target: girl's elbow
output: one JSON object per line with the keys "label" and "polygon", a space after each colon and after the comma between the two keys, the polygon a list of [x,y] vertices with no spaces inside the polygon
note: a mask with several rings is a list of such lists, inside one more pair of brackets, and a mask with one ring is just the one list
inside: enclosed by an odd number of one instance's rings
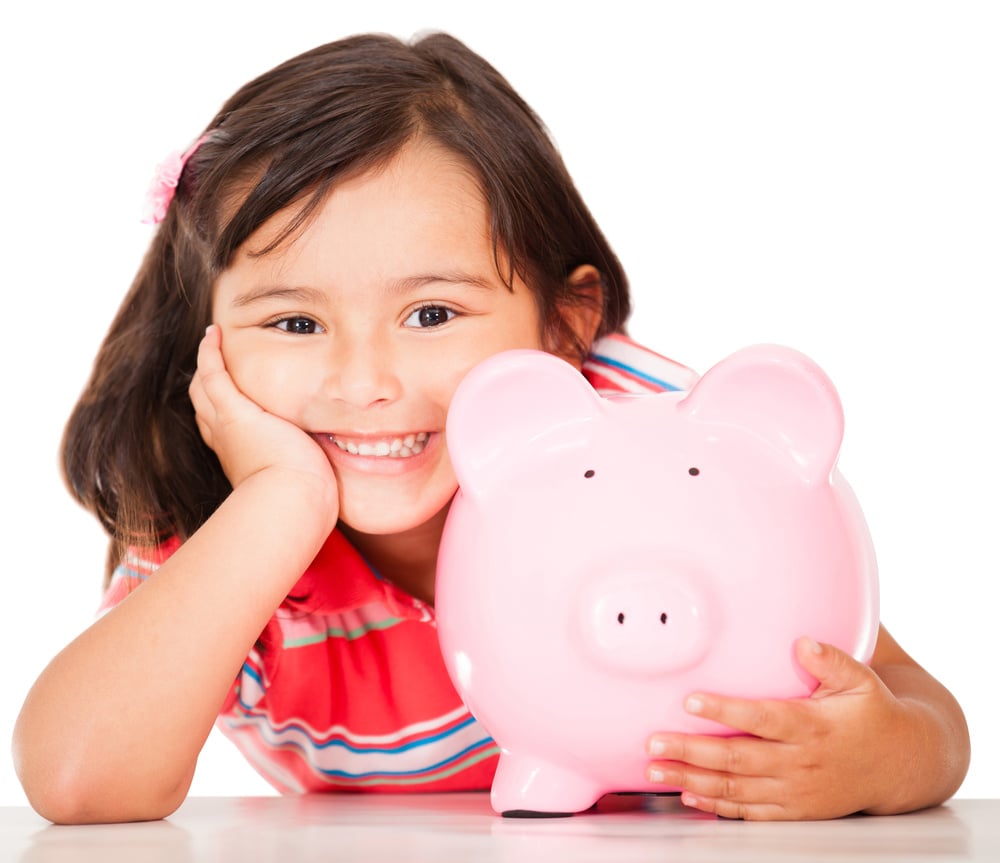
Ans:
{"label": "girl's elbow", "polygon": [[52,760],[44,757],[32,757],[32,753],[24,751],[15,739],[14,750],[15,768],[29,804],[41,817],[56,824],[89,824],[157,820],[169,816],[183,803],[190,785],[190,774],[178,782],[163,786],[153,782],[142,782],[141,787],[133,787],[125,776],[118,782],[98,775],[73,759]]}
{"label": "girl's elbow", "polygon": [[51,781],[32,786],[24,782],[24,787],[29,804],[42,817],[55,824],[70,825],[129,822],[158,820],[170,816],[184,801],[186,791],[181,791],[172,795],[153,797],[149,795],[138,796],[121,789],[96,788],[71,780],[67,781]]}

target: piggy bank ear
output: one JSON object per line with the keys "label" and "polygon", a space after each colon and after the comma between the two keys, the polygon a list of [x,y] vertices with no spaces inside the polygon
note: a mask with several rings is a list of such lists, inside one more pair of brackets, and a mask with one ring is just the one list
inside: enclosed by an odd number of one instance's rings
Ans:
{"label": "piggy bank ear", "polygon": [[835,466],[843,436],[844,422],[841,402],[831,381],[813,361],[797,351],[779,346],[761,345],[739,351],[710,369],[696,384],[679,405],[679,410],[697,420],[743,427],[776,449],[790,456],[800,475],[810,480],[826,480]]}
{"label": "piggy bank ear", "polygon": [[488,486],[495,477],[503,478],[513,460],[530,450],[533,463],[544,459],[544,444],[540,448],[537,438],[545,432],[558,427],[564,430],[559,437],[563,446],[573,434],[572,426],[577,425],[581,430],[601,412],[601,400],[581,373],[566,361],[548,353],[532,350],[513,350],[496,354],[474,367],[458,385],[449,407],[446,431],[449,456],[460,485],[466,491],[474,492]]}

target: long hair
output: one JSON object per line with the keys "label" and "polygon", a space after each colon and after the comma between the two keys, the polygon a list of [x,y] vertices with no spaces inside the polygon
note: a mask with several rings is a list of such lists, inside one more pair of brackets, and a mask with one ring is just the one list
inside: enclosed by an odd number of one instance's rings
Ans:
{"label": "long hair", "polygon": [[600,272],[602,304],[599,336],[622,330],[630,308],[627,281],[616,257],[581,198],[542,122],[495,69],[457,40],[439,32],[409,44],[385,35],[356,36],[315,48],[284,63],[246,84],[224,105],[206,129],[203,141],[186,165],[166,215],[96,357],[93,373],[67,423],[62,446],[63,473],[73,496],[96,515],[110,536],[109,573],[128,545],[156,545],[172,535],[186,540],[216,509],[232,489],[212,451],[201,441],[187,391],[196,363],[197,348],[211,315],[212,284],[244,242],[274,214],[295,205],[297,216],[272,249],[305,224],[339,179],[382,165],[418,135],[455,152],[476,173],[489,207],[495,261],[509,287],[516,272],[535,295],[548,341],[584,356],[589,346],[578,343],[558,310],[569,303],[589,301],[593,286],[569,285],[567,278],[579,265],[591,264]]}

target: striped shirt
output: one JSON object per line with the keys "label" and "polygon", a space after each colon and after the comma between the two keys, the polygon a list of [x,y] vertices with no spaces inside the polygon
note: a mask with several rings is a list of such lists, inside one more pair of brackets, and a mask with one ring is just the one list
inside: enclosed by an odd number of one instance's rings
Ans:
{"label": "striped shirt", "polygon": [[[448,677],[439,648],[433,608],[379,577],[336,529],[268,624],[235,680],[216,723],[264,778],[282,793],[346,790],[395,792],[488,789],[491,784],[500,750],[463,705]],[[688,389],[697,377],[691,370],[641,347],[619,334],[598,340],[582,371],[596,390],[603,393],[641,393]],[[115,572],[101,608],[110,608],[158,569],[180,544],[174,539],[156,549],[130,553]]]}

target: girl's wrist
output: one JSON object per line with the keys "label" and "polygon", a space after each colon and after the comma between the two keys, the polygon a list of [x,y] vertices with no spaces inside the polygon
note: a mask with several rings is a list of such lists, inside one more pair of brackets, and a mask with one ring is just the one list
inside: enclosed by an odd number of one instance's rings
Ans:
{"label": "girl's wrist", "polygon": [[335,527],[339,516],[339,493],[336,481],[331,471],[329,480],[311,471],[281,466],[271,466],[249,476],[233,491],[256,495],[260,492],[265,499],[264,508],[275,513],[282,521],[295,526],[297,531],[309,531],[310,526],[315,526],[321,543]]}

